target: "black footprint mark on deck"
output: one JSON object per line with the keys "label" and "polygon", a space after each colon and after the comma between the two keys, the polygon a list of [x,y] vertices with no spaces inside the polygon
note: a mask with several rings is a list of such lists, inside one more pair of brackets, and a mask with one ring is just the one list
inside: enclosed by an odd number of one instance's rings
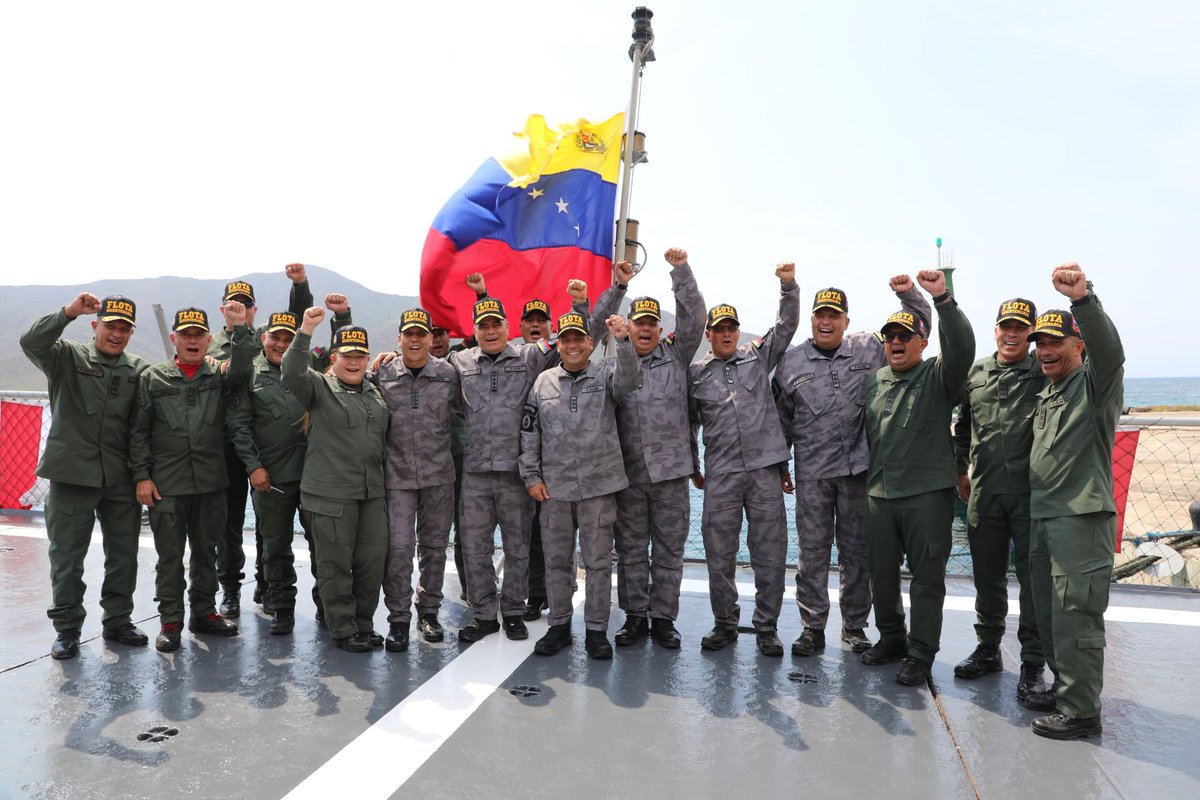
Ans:
{"label": "black footprint mark on deck", "polygon": [[165,741],[179,734],[179,729],[165,726],[155,726],[137,736],[137,741],[147,741],[153,743],[157,743]]}

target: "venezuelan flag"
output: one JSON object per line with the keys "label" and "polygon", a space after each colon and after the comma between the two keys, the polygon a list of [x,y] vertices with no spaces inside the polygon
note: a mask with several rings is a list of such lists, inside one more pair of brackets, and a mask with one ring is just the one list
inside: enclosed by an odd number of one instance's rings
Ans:
{"label": "venezuelan flag", "polygon": [[437,324],[459,337],[473,331],[471,309],[476,297],[464,284],[467,274],[482,272],[490,295],[502,301],[508,314],[518,314],[525,301],[538,296],[550,304],[552,319],[569,310],[570,299],[564,290],[570,278],[587,280],[592,298],[610,283],[617,176],[620,168],[620,142],[624,124],[623,112],[597,124],[583,119],[552,128],[541,115],[530,115],[523,131],[514,134],[523,142],[513,154],[488,159],[442,208],[429,231],[421,257],[420,300]]}

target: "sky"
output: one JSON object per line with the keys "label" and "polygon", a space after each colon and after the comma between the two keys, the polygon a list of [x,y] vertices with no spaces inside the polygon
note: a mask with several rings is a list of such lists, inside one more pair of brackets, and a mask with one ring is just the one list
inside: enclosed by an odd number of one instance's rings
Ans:
{"label": "sky", "polygon": [[[806,313],[815,290],[833,285],[849,293],[851,330],[876,329],[899,304],[886,288],[889,276],[936,266],[936,238],[955,265],[956,297],[976,329],[978,356],[993,351],[992,326],[1000,301],[1023,295],[1043,309],[1066,306],[1048,280],[1055,264],[1078,260],[1123,335],[1129,377],[1200,376],[1200,356],[1190,347],[1200,280],[1200,4],[1189,2],[794,2],[734,3],[653,1],[656,61],[646,67],[638,128],[646,132],[649,162],[635,169],[631,209],[649,258],[631,290],[669,300],[668,246],[685,246],[707,302],[737,305],[746,331],[769,327],[777,305],[776,261],[795,261]],[[219,278],[280,268],[293,261],[322,265],[381,292],[417,294],[420,252],[430,223],[447,198],[535,112],[560,120],[605,118],[629,105],[631,2],[314,3],[261,1],[252,3],[5,3],[0,11],[0,283],[67,284],[103,278],[173,275]]]}

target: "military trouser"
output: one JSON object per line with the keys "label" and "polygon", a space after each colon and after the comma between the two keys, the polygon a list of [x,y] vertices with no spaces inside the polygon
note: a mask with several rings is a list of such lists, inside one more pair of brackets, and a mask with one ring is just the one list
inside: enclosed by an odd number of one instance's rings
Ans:
{"label": "military trouser", "polygon": [[864,473],[859,475],[796,482],[795,508],[799,547],[796,594],[801,620],[805,627],[824,631],[829,611],[828,577],[832,546],[836,539],[840,577],[839,604],[843,629],[865,629],[871,607],[871,593],[864,523],[866,500],[866,478]]}
{"label": "military trouser", "polygon": [[617,573],[619,607],[629,615],[674,620],[678,617],[684,551],[690,519],[689,477],[629,486],[616,494],[617,516],[615,539],[618,556]]}
{"label": "military trouser", "polygon": [[[470,599],[476,619],[495,620],[498,607],[502,616],[522,615],[526,607],[528,548],[534,502],[517,472],[466,472],[463,478],[460,515],[461,533]],[[497,598],[495,569],[492,559],[494,548],[494,533],[498,523],[500,528],[504,560],[504,578],[501,596]]]}
{"label": "military trouser", "polygon": [[542,503],[543,535],[549,608],[548,621],[550,625],[569,623],[573,613],[574,557],[577,531],[586,576],[584,616],[586,630],[607,631],[611,601],[611,585],[614,524],[617,516],[616,493],[575,501],[549,499]]}
{"label": "military trouser", "polygon": [[373,617],[378,605],[387,550],[387,518],[385,498],[343,500],[301,492],[301,505],[309,515],[309,522],[316,545],[317,581],[326,621],[333,638],[340,639],[362,632],[373,632]]}
{"label": "military trouser", "polygon": [[52,602],[47,613],[57,631],[81,628],[86,615],[84,600],[86,585],[83,580],[84,564],[97,516],[100,520],[104,557],[104,577],[101,590],[102,625],[115,626],[130,621],[133,610],[133,592],[136,586],[139,530],[141,522],[141,507],[136,500],[132,482],[97,489],[51,480],[45,504],[45,518],[49,543],[48,554],[51,571]]}
{"label": "military trouser", "polygon": [[778,467],[772,466],[747,472],[706,475],[703,506],[702,531],[708,569],[711,606],[716,624],[737,625],[740,612],[735,575],[744,512],[748,528],[747,542],[756,590],[753,623],[756,630],[774,630],[781,612],[785,578],[787,541],[786,514]]}
{"label": "military trouser", "polygon": [[1044,656],[1055,676],[1054,687],[1059,711],[1078,718],[1091,718],[1100,714],[1105,638],[1104,613],[1108,606],[1116,533],[1116,517],[1111,511],[1032,520],[1030,552],[1035,613]]}
{"label": "military trouser", "polygon": [[[158,556],[156,568],[156,594],[162,624],[183,621],[185,585],[188,592],[188,604],[192,618],[215,614],[215,596],[218,586],[216,564],[215,541],[224,527],[226,510],[225,489],[200,494],[163,496],[149,511],[150,523]],[[189,545],[188,580],[185,584],[183,557],[185,545]]]}
{"label": "military trouser", "polygon": [[[243,579],[246,557],[243,548],[246,504],[249,492],[248,478],[243,464],[231,448],[227,446],[225,454],[229,484],[225,492],[227,506],[226,521],[220,534],[215,540],[219,583],[226,591],[237,592]],[[256,525],[256,579],[261,585],[264,581],[262,570],[263,546],[260,526]]]}
{"label": "military trouser", "polygon": [[441,604],[449,529],[453,518],[454,484],[447,484],[415,490],[391,490],[387,492],[388,546],[383,583],[384,602],[389,612],[388,623],[407,626],[411,620],[413,588],[412,581],[414,548],[419,562],[419,586],[416,606],[418,615],[438,613]]}
{"label": "military trouser", "polygon": [[462,465],[462,454],[454,455],[455,475],[453,511],[453,541],[454,559],[459,581],[462,596],[468,597],[466,578],[466,572],[461,540],[459,519],[463,470]]}
{"label": "military trouser", "polygon": [[531,521],[528,568],[528,598],[534,599],[547,597],[546,578],[546,568],[541,529],[541,505],[535,502]]}
{"label": "military trouser", "polygon": [[1010,546],[1019,587],[1019,611],[1017,635],[1021,648],[1021,661],[1039,666],[1045,664],[1034,611],[1029,555],[1030,497],[1028,493],[997,495],[972,492],[968,506],[967,532],[972,562],[973,581],[976,592],[976,633],[978,643],[999,646],[1004,635],[1008,610],[1008,568],[1010,561]]}
{"label": "military trouser", "polygon": [[295,570],[292,544],[295,532],[295,519],[300,503],[300,485],[297,481],[271,485],[271,489],[265,492],[254,490],[252,494],[252,501],[257,519],[263,548],[264,576],[270,605],[276,609],[295,609],[297,575]]}
{"label": "military trouser", "polygon": [[906,632],[901,593],[901,565],[906,556],[910,573],[911,629],[909,636],[909,654],[931,664],[939,650],[945,592],[945,570],[952,544],[951,531],[954,508],[954,488],[947,488],[897,499],[867,498],[866,533],[876,625],[883,641],[896,642],[904,639]]}

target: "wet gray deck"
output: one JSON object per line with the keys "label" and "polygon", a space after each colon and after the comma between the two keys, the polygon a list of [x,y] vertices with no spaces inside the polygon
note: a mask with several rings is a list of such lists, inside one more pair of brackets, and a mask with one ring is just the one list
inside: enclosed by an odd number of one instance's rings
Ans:
{"label": "wet gray deck", "polygon": [[[88,616],[80,658],[60,663],[49,658],[48,572],[44,534],[35,517],[0,517],[0,594],[8,613],[0,653],[0,798],[283,797],[319,797],[338,784],[358,797],[589,797],[856,797],[879,793],[886,797],[1200,797],[1200,595],[1118,588],[1112,594],[1110,621],[1103,739],[1059,744],[1032,736],[1027,726],[1035,715],[1014,702],[1016,648],[1005,646],[1006,671],[974,682],[955,680],[950,668],[974,646],[969,582],[951,581],[941,653],[934,669],[935,694],[894,684],[895,665],[871,669],[834,643],[818,658],[762,659],[748,634],[726,652],[702,653],[697,643],[711,621],[702,567],[689,567],[679,624],[685,648],[672,654],[650,644],[619,650],[613,662],[589,662],[580,648],[549,659],[525,655],[545,624],[531,625],[531,642],[511,643],[494,636],[469,648],[458,645],[452,632],[470,613],[454,601],[442,613],[451,631],[441,646],[415,641],[407,654],[349,655],[331,647],[312,617],[304,568],[295,636],[270,637],[245,588],[241,636],[231,640],[185,634],[183,648],[171,656],[109,644],[99,638],[99,545],[88,556]],[[143,546],[135,618],[153,636],[153,548]],[[179,734],[155,745],[136,738],[156,724],[177,728]],[[801,628],[790,603],[780,626],[786,644]],[[841,626],[834,608],[829,630]],[[387,629],[382,606],[376,624]]]}

